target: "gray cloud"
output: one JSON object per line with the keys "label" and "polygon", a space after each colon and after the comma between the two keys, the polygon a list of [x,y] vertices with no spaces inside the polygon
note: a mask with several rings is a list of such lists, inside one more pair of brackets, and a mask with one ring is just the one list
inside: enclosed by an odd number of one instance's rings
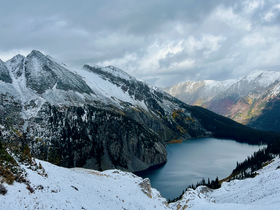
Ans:
{"label": "gray cloud", "polygon": [[187,80],[197,80],[208,79],[221,80],[239,77],[256,69],[268,69],[280,71],[280,55],[280,0],[231,0],[227,1],[219,0],[183,0],[173,1],[169,0],[143,1],[130,0],[102,1],[94,1],[86,0],[82,1],[67,0],[55,1],[51,0],[43,2],[34,0],[26,1],[1,1],[0,14],[0,57],[3,61],[18,53],[26,55],[33,49],[39,50],[56,58],[67,64],[71,68],[81,68],[84,64],[89,62],[101,65],[114,65],[126,71],[136,77],[161,87],[165,87]]}

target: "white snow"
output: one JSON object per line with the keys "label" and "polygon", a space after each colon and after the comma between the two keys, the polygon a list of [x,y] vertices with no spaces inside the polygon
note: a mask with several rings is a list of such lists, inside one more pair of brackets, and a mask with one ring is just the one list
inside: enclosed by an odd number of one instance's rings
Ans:
{"label": "white snow", "polygon": [[[115,105],[121,108],[121,103],[123,102],[127,102],[131,104],[136,107],[140,107],[145,110],[147,111],[148,109],[144,102],[145,101],[140,101],[135,99],[129,95],[128,91],[125,91],[121,89],[121,88],[107,80],[103,78],[99,75],[82,69],[83,70],[76,70],[77,73],[82,76],[84,80],[91,89],[96,93],[100,100],[106,103],[110,103]],[[125,76],[118,72],[117,72],[117,75],[122,75],[123,78]],[[102,70],[106,69],[109,70],[106,68],[102,68]]]}
{"label": "white snow", "polygon": [[279,83],[271,90],[270,97],[277,96],[280,92],[280,83]]}
{"label": "white snow", "polygon": [[[179,98],[184,100],[190,103],[194,103],[193,99],[196,97],[197,99],[201,99],[204,103],[222,94],[230,94],[235,93],[241,96],[245,96],[248,94],[253,92],[259,94],[254,97],[261,97],[267,95],[270,97],[277,96],[280,92],[280,72],[273,71],[267,70],[255,70],[247,75],[239,78],[240,79],[232,79],[223,81],[207,80],[199,81],[195,82],[189,81],[184,82],[165,89],[169,93],[174,96],[178,96]],[[197,95],[193,95],[194,92]]]}
{"label": "white snow", "polygon": [[168,89],[167,92],[174,96],[182,92],[187,93],[191,93],[198,90],[199,89],[203,89],[204,93],[205,94],[201,97],[211,96],[210,98],[214,97],[215,96],[219,93],[226,90],[227,89],[237,81],[237,80],[232,79],[230,80],[220,81],[210,80],[196,81],[198,82],[189,81],[175,85]]}
{"label": "white snow", "polygon": [[280,169],[276,169],[280,164],[280,158],[275,158],[273,162],[259,171],[256,177],[243,180],[237,180],[223,183],[221,188],[216,190],[210,190],[202,186],[194,190],[190,189],[186,191],[182,199],[174,203],[167,204],[166,199],[161,197],[159,192],[156,189],[150,188],[151,192],[150,197],[147,188],[140,187],[140,183],[147,181],[131,173],[118,170],[109,170],[102,172],[80,168],[74,168],[70,169],[56,166],[44,161],[36,160],[37,163],[40,162],[47,173],[47,177],[41,176],[35,171],[23,166],[28,174],[27,177],[30,181],[30,185],[36,192],[30,193],[27,189],[25,184],[16,182],[12,185],[4,184],[8,191],[6,195],[0,195],[0,209],[18,210],[25,209],[101,209],[127,209],[131,210],[136,209],[163,209],[182,210],[188,208],[196,210],[246,210],[250,209],[259,210],[267,209],[272,210],[280,210]]}
{"label": "white snow", "polygon": [[228,79],[230,80],[219,81],[209,80],[205,80],[205,85],[208,90],[212,90],[214,88],[218,88],[222,90],[226,90],[227,89],[238,80],[232,79]]}
{"label": "white snow", "polygon": [[60,61],[55,59],[49,55],[46,55],[46,58],[66,68],[67,68],[67,65]]}
{"label": "white snow", "polygon": [[203,209],[214,210],[226,209],[229,210],[243,210],[248,209],[261,210],[265,209],[274,210],[280,210],[280,169],[276,169],[280,164],[280,158],[275,158],[273,163],[256,172],[259,174],[254,178],[250,178],[243,180],[236,180],[229,182],[224,182],[221,188],[216,190],[212,190],[208,192],[203,192],[204,187],[200,187],[195,190],[189,189],[184,195],[182,200],[169,206],[176,210],[179,204],[183,207],[177,210],[182,209],[186,205],[190,208],[196,210],[205,210]]}
{"label": "white snow", "polygon": [[0,195],[0,209],[18,210],[25,209],[85,209],[89,210],[120,209],[168,209],[166,203],[166,199],[162,198],[157,190],[152,189],[151,194],[151,198],[143,192],[139,184],[144,180],[134,174],[117,170],[110,170],[102,172],[80,168],[76,168],[70,169],[56,166],[47,162],[36,160],[41,163],[48,176],[44,177],[40,175],[35,171],[25,168],[28,175],[27,177],[31,182],[30,186],[36,191],[32,194],[26,189],[26,185],[15,182],[13,185],[5,185],[8,191],[6,195]]}
{"label": "white snow", "polygon": [[249,82],[255,82],[259,85],[263,87],[267,87],[268,86],[277,80],[280,79],[280,72],[271,71],[265,70],[255,70],[246,76],[241,79],[243,79],[248,81]]}

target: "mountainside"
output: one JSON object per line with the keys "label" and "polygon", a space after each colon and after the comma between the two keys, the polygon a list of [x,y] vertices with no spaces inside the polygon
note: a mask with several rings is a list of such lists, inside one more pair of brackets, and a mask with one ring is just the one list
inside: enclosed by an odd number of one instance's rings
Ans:
{"label": "mountainside", "polygon": [[128,117],[122,110],[121,104],[116,108],[114,101],[101,94],[96,94],[92,88],[88,86],[83,77],[67,69],[65,65],[57,62],[49,56],[44,55],[38,51],[33,51],[25,58],[19,54],[5,63],[1,61],[1,79],[0,83],[1,103],[1,134],[5,142],[27,144],[35,156],[57,164],[69,167],[80,166],[102,170],[115,167],[130,171],[142,170],[152,165],[166,162],[165,142],[156,133],[149,130],[138,122]]}
{"label": "mountainside", "polygon": [[216,81],[211,81],[185,82],[165,89],[166,92],[191,105],[197,105],[211,110],[217,113],[230,118],[236,121],[260,130],[273,131],[280,132],[280,125],[278,121],[280,114],[279,115],[280,72],[266,71],[257,70],[249,74],[236,80]]}
{"label": "mountainside", "polygon": [[33,50],[27,57],[19,55],[5,62],[0,61],[0,128],[2,141],[12,144],[28,145],[31,150],[31,154],[38,158],[66,167],[82,167],[102,170],[116,168],[128,171],[140,171],[157,164],[162,164],[167,161],[166,142],[173,140],[209,136],[234,139],[242,142],[255,143],[279,140],[279,136],[254,130],[199,107],[193,107],[186,104],[157,88],[136,79],[114,66],[102,67],[88,64],[75,72],[68,69],[66,65],[38,51]]}

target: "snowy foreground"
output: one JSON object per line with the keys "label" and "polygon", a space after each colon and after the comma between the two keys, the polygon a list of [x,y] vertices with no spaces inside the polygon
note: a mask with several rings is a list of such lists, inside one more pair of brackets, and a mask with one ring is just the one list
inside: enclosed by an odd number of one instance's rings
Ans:
{"label": "snowy foreground", "polygon": [[280,169],[276,169],[280,164],[280,159],[276,158],[272,163],[257,172],[259,174],[254,178],[250,178],[243,180],[237,180],[223,183],[221,188],[216,190],[209,190],[204,187],[200,187],[195,190],[190,190],[185,193],[183,199],[174,204],[169,205],[174,209],[178,208],[174,208],[179,205],[182,207],[177,210],[185,209],[184,208],[187,204],[188,208],[196,210],[249,210],[264,210],[262,209],[271,210],[280,210]]}
{"label": "snowy foreground", "polygon": [[171,209],[176,210],[189,208],[201,210],[212,209],[237,209],[241,210],[246,209],[252,209],[256,210],[261,209],[280,210],[280,169],[276,170],[280,163],[280,159],[276,157],[275,161],[264,168],[258,171],[259,175],[252,179],[238,180],[224,183],[220,189],[212,191],[205,187],[200,187],[196,190],[188,190],[184,195],[182,200],[175,203],[167,204],[166,199],[162,198],[157,190],[150,187],[149,180],[140,178],[130,173],[124,172],[117,170],[110,170],[103,172],[78,168],[71,169],[59,167],[47,162],[36,160],[41,163],[47,174],[47,178],[38,174],[38,172],[25,168],[30,185],[35,190],[32,194],[26,187],[26,184],[21,184],[16,182],[12,185],[4,184],[8,191],[6,195],[0,195],[0,209],[13,209],[17,210],[26,209],[87,209],[93,210],[104,209]]}

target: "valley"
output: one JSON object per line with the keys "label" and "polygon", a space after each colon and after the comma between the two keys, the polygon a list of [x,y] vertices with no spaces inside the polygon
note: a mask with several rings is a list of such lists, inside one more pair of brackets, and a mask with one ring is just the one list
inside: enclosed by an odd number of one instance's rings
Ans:
{"label": "valley", "polygon": [[132,0],[100,1],[96,0],[38,1],[1,1],[0,10],[0,205],[0,210],[204,210],[280,210],[280,0],[235,0],[223,1],[219,0],[141,1]]}
{"label": "valley", "polygon": [[241,142],[256,144],[262,142],[266,143],[276,141],[280,136],[276,134],[271,134],[249,128],[205,109],[188,105],[166,93],[158,88],[150,85],[131,76],[122,70],[112,66],[102,67],[91,64],[85,64],[82,69],[74,71],[68,69],[66,65],[38,51],[34,50],[25,57],[20,54],[5,62],[0,61],[0,90],[1,102],[0,111],[1,137],[3,142],[14,144],[28,145],[33,156],[61,166],[70,167],[82,167],[99,170],[103,170],[115,168],[131,172],[144,170],[154,165],[161,164],[167,162],[166,142],[173,140],[179,140],[200,137],[213,137],[231,139]]}
{"label": "valley", "polygon": [[[81,69],[71,70],[66,65],[34,49],[27,56],[17,55],[5,62],[0,60],[0,125],[1,155],[1,181],[0,190],[4,195],[2,205],[9,206],[49,209],[54,207],[75,209],[76,208],[89,209],[92,204],[98,209],[110,208],[105,203],[112,205],[117,202],[118,208],[133,209],[151,209],[151,206],[166,209],[172,208],[156,189],[151,188],[149,179],[143,179],[128,172],[142,171],[151,167],[164,165],[168,161],[167,142],[183,142],[178,146],[185,148],[181,152],[186,153],[191,147],[183,147],[185,141],[191,142],[195,139],[208,137],[224,139],[227,144],[234,140],[235,144],[244,143],[257,144],[261,143],[270,145],[280,141],[280,135],[253,129],[199,106],[191,106],[174,97],[158,88],[137,79],[118,68],[113,66],[102,67],[92,64],[85,64]],[[84,193],[94,196],[97,200],[88,202],[83,200],[70,201],[80,189],[85,189]],[[208,148],[200,152],[215,151],[215,147],[223,147],[221,142],[212,149]],[[103,189],[102,194],[97,190],[94,194],[88,192],[96,187]],[[62,199],[53,201],[54,193],[59,193]],[[119,195],[122,185],[126,189],[128,194]],[[188,183],[182,182],[177,187],[184,189]],[[181,159],[186,164],[192,163],[192,159]],[[105,177],[110,177],[109,186],[105,187],[101,186],[109,180]],[[15,205],[12,194],[17,195],[16,200],[19,204]],[[219,162],[227,158],[218,156]],[[201,179],[204,175],[200,174],[195,177]],[[177,169],[167,169],[173,171],[181,171]],[[147,203],[141,203],[142,197]],[[48,196],[46,201],[41,198]],[[60,179],[66,176],[66,181]],[[103,177],[97,183],[98,177]],[[131,196],[134,192],[138,196]],[[195,147],[192,151],[199,150]],[[54,201],[49,204],[45,202]],[[57,176],[55,171],[59,171]],[[85,185],[90,182],[90,186]]]}

